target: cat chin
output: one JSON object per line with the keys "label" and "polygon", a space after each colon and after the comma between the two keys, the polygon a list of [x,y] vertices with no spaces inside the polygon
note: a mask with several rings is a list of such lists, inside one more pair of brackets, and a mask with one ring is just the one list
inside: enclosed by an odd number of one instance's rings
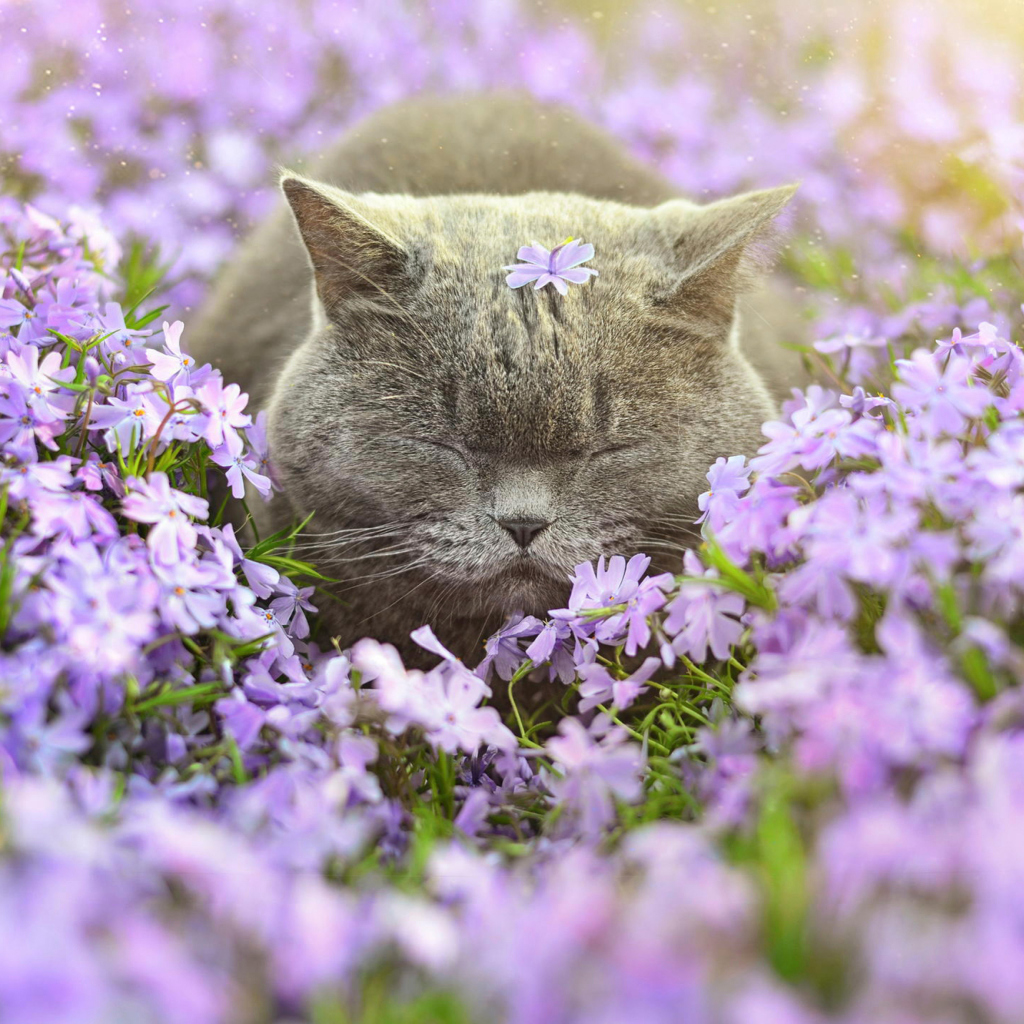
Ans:
{"label": "cat chin", "polygon": [[551,609],[564,604],[570,590],[570,582],[562,569],[533,560],[522,559],[478,580],[474,587],[476,599],[486,613],[506,615],[519,611],[529,614],[544,615]]}

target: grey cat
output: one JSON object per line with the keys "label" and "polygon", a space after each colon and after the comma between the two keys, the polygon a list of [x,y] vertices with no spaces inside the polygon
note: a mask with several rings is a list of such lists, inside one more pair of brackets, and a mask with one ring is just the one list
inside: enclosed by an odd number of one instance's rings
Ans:
{"label": "grey cat", "polygon": [[[316,512],[308,532],[321,571],[339,579],[336,602],[320,602],[328,630],[345,645],[366,634],[390,641],[411,657],[408,632],[427,621],[461,657],[479,655],[481,641],[514,609],[540,614],[565,603],[572,566],[605,554],[645,551],[675,569],[683,546],[693,543],[696,502],[715,457],[751,453],[761,444],[760,424],[777,412],[770,388],[782,371],[775,343],[740,331],[738,308],[757,279],[766,230],[794,193],[793,186],[748,193],[706,206],[695,205],[606,134],[570,111],[514,94],[408,100],[367,118],[309,168],[309,178],[287,172],[280,181],[288,203],[258,229],[226,269],[189,340],[194,356],[212,361],[269,411],[271,458],[282,493],[270,505],[273,526]],[[505,269],[523,244],[556,245],[571,235],[594,244],[596,277],[560,296],[553,287],[510,289]]]}

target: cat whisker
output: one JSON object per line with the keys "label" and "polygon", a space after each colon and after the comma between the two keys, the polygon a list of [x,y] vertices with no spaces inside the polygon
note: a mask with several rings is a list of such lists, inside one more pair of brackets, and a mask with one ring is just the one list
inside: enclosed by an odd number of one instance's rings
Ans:
{"label": "cat whisker", "polygon": [[430,563],[425,557],[409,563],[377,572],[355,577],[348,578],[345,582],[358,584],[357,586],[344,588],[336,592],[343,593],[352,589],[357,589],[378,581],[407,573]]}
{"label": "cat whisker", "polygon": [[402,594],[394,601],[384,607],[377,610],[355,624],[356,628],[371,620],[376,615],[382,614],[399,604],[420,588],[430,582],[442,573],[443,569],[438,569],[432,574]]}
{"label": "cat whisker", "polygon": [[339,537],[335,538],[314,539],[293,545],[292,550],[333,550],[346,548],[361,544],[370,544],[390,541],[397,537],[407,536],[407,530],[400,530],[378,533],[367,536]]}
{"label": "cat whisker", "polygon": [[341,528],[336,530],[319,532],[311,531],[304,531],[299,535],[304,538],[323,538],[354,535],[373,535],[383,531],[390,531],[399,528],[408,528],[413,524],[404,522],[389,522],[366,527]]}
{"label": "cat whisker", "polygon": [[387,558],[393,558],[413,553],[421,549],[415,547],[407,547],[403,548],[394,548],[371,552],[361,555],[354,555],[346,557],[328,556],[319,560],[322,565],[338,565],[372,559]]}

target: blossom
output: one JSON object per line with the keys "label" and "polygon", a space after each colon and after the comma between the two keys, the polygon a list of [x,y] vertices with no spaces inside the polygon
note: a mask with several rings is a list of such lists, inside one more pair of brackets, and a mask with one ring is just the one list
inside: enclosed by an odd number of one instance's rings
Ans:
{"label": "blossom", "polygon": [[245,497],[245,480],[249,481],[264,498],[269,496],[273,485],[270,478],[257,471],[259,464],[240,452],[232,452],[230,444],[225,444],[211,452],[211,457],[214,462],[227,470],[226,479],[231,488],[232,495],[237,499]]}
{"label": "blossom", "polygon": [[639,773],[642,761],[638,748],[624,739],[621,732],[609,732],[600,743],[581,723],[574,719],[563,719],[559,726],[559,734],[548,741],[545,748],[563,776],[550,784],[558,800],[578,818],[579,831],[586,836],[596,836],[614,816],[614,798],[629,802],[638,799],[641,791]]}
{"label": "blossom", "polygon": [[664,652],[672,663],[674,655],[686,656],[699,663],[705,660],[710,652],[717,659],[728,658],[731,647],[736,644],[744,629],[738,619],[744,610],[745,602],[740,595],[725,588],[717,582],[703,584],[693,581],[702,578],[714,581],[719,577],[715,570],[704,570],[698,558],[691,552],[687,552],[684,562],[684,569],[691,578],[681,586],[678,595],[669,602],[663,628],[674,639]]}
{"label": "blossom", "polygon": [[172,324],[163,322],[164,350],[147,348],[146,355],[152,365],[152,374],[156,379],[167,382],[187,383],[194,388],[199,386],[211,376],[213,370],[207,365],[200,367],[194,358],[181,350],[181,337],[185,324],[181,321],[176,321]]}
{"label": "blossom", "polygon": [[[536,636],[542,628],[541,622],[533,616],[527,616],[517,613],[509,618],[503,626],[485,642],[485,656],[477,670],[481,677],[486,679],[492,666],[500,679],[507,680],[511,679],[517,669],[528,657],[519,644],[520,638]],[[548,652],[537,660],[547,660]]]}
{"label": "blossom", "polygon": [[650,657],[635,671],[624,678],[613,677],[606,667],[597,662],[585,663],[579,666],[579,676],[582,681],[579,692],[582,699],[579,705],[580,713],[585,712],[599,704],[607,702],[617,709],[628,708],[641,692],[646,689],[645,685],[651,677],[661,666],[661,659]]}
{"label": "blossom", "polygon": [[594,246],[571,238],[550,250],[535,242],[518,250],[517,258],[525,262],[506,266],[502,269],[511,271],[506,280],[509,287],[516,289],[534,281],[534,289],[540,289],[550,283],[563,295],[567,294],[569,283],[582,284],[590,277],[599,275],[596,269],[580,267],[581,264],[593,258]]}
{"label": "blossom", "polygon": [[39,362],[39,349],[33,346],[27,346],[20,352],[12,351],[5,357],[12,377],[22,387],[24,396],[36,419],[43,423],[66,419],[74,405],[74,398],[60,391],[60,386],[74,377],[74,368],[61,368],[61,355],[57,352],[50,352]]}
{"label": "blossom", "polygon": [[249,397],[242,392],[237,384],[225,384],[218,376],[209,379],[196,389],[196,395],[208,416],[204,435],[212,448],[217,449],[224,445],[231,454],[241,453],[243,444],[239,431],[251,424],[251,417],[243,412]]}
{"label": "blossom", "polygon": [[892,389],[893,398],[917,414],[921,426],[931,435],[960,433],[966,418],[979,416],[993,400],[991,393],[984,388],[970,382],[970,361],[964,357],[950,356],[943,367],[928,351],[916,350],[909,359],[898,360],[899,379]]}
{"label": "blossom", "polygon": [[702,513],[697,522],[707,522],[709,527],[715,532],[731,518],[738,505],[738,498],[750,487],[749,478],[752,469],[745,465],[746,459],[742,456],[732,456],[727,459],[719,457],[706,476],[711,488],[698,497],[698,506]]}
{"label": "blossom", "polygon": [[133,478],[127,480],[128,493],[123,502],[124,514],[137,522],[152,524],[147,536],[147,543],[153,552],[155,560],[166,565],[177,561],[196,545],[197,532],[189,517],[204,518],[208,515],[208,504],[206,500],[172,488],[165,473],[152,473],[148,480]]}

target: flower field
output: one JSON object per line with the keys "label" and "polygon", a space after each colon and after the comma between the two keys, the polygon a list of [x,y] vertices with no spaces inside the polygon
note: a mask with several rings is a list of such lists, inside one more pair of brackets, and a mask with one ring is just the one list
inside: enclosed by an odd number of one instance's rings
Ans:
{"label": "flower field", "polygon": [[[1020,48],[957,8],[901,0],[849,10],[795,0],[746,7],[638,6],[623,20],[500,0],[329,2],[30,0],[0,8],[0,1024],[683,1024],[1016,1024],[1024,1012],[1024,334],[1024,69]],[[514,616],[468,666],[452,656],[426,623],[413,638],[437,660],[429,672],[405,668],[394,650],[368,637],[340,652],[316,624],[323,576],[303,558],[302,526],[250,541],[234,534],[211,481],[256,501],[274,486],[263,421],[236,385],[189,356],[189,320],[238,234],[270,207],[274,164],[298,166],[360,115],[412,92],[515,87],[580,108],[699,199],[800,180],[781,264],[805,307],[815,384],[792,394],[756,456],[719,458],[700,502],[702,543],[664,575],[633,550],[580,566],[546,619]]]}

